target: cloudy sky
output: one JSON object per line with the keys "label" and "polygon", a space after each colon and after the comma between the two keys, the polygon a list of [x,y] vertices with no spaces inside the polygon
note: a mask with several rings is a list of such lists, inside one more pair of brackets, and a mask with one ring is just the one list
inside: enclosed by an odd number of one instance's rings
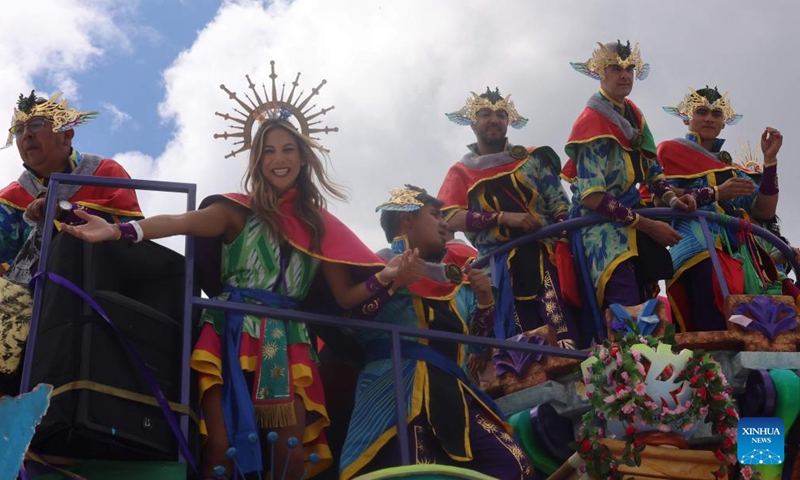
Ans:
{"label": "cloudy sky", "polygon": [[[756,145],[765,125],[780,128],[785,136],[779,167],[782,189],[779,210],[785,234],[800,245],[799,191],[791,181],[800,178],[797,88],[800,69],[792,63],[799,53],[793,33],[800,8],[794,1],[707,0],[703,2],[607,1],[372,0],[220,1],[205,0],[39,0],[33,4],[14,2],[4,6],[0,21],[0,110],[10,113],[20,92],[64,93],[80,109],[102,111],[98,120],[77,130],[77,149],[118,159],[134,177],[197,183],[199,197],[239,189],[245,158],[224,159],[232,145],[212,137],[226,130],[226,123],[213,112],[230,112],[232,105],[219,84],[243,94],[248,73],[256,83],[269,82],[269,60],[275,60],[279,83],[290,83],[300,70],[300,88],[307,92],[327,78],[317,103],[321,107],[336,105],[323,120],[340,131],[321,138],[331,151],[332,175],[350,189],[350,204],[333,203],[330,208],[374,249],[385,243],[373,208],[387,197],[389,188],[410,182],[436,192],[446,171],[474,139],[470,129],[450,123],[443,114],[460,108],[469,94],[498,86],[503,94],[511,94],[521,114],[531,119],[525,130],[509,130],[512,143],[553,146],[560,155],[573,122],[598,84],[570,69],[569,61],[586,61],[597,41],[638,41],[644,60],[651,64],[650,78],[635,85],[631,97],[645,113],[657,142],[684,134],[683,124],[660,109],[678,103],[689,87],[717,86],[730,94],[734,109],[745,116],[739,124],[722,131],[733,154],[741,141]],[[179,195],[141,193],[140,198],[146,215],[181,211],[185,202]],[[0,151],[0,181],[7,183],[20,175],[21,161],[15,148]]]}

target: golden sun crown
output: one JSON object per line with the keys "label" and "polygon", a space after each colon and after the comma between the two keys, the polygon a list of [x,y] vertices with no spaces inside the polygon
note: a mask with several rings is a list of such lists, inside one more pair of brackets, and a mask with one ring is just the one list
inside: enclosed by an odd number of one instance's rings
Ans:
{"label": "golden sun crown", "polygon": [[271,71],[271,93],[267,92],[266,86],[262,83],[263,99],[249,75],[245,75],[252,95],[245,93],[246,102],[239,98],[236,92],[231,91],[223,84],[219,87],[244,110],[233,108],[235,114],[214,113],[221,117],[236,123],[230,125],[234,132],[215,133],[213,138],[237,138],[233,145],[242,145],[224,157],[228,158],[252,148],[252,135],[255,122],[259,124],[270,121],[289,121],[294,119],[300,134],[310,141],[311,145],[324,153],[329,152],[316,141],[320,140],[312,134],[338,132],[338,127],[318,126],[322,120],[314,120],[321,115],[324,115],[335,107],[322,108],[315,112],[316,104],[308,106],[311,100],[327,82],[324,78],[317,87],[311,89],[311,94],[303,98],[303,90],[295,97],[296,89],[299,85],[300,72],[298,72],[288,96],[285,97],[285,82],[281,88],[280,97],[277,91],[274,61],[270,61]]}

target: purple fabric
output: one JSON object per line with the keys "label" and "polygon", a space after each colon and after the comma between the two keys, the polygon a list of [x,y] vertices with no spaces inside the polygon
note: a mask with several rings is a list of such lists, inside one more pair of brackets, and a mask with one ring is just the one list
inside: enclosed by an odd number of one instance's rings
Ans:
{"label": "purple fabric", "polygon": [[134,227],[129,223],[119,223],[118,226],[121,234],[120,239],[123,240],[138,241],[138,236]]}
{"label": "purple fabric", "polygon": [[[496,374],[498,377],[506,373],[514,372],[518,376],[523,374],[527,367],[533,363],[541,361],[543,355],[539,353],[526,352],[515,350],[507,350],[501,347],[493,356]],[[523,343],[537,345],[544,345],[546,340],[545,338],[538,336],[527,336],[520,334],[507,340]]]}
{"label": "purple fabric", "polygon": [[372,275],[364,282],[365,286],[370,293],[376,293],[387,288],[387,285],[382,284],[376,275]]}
{"label": "purple fabric", "polygon": [[[469,438],[473,455],[472,461],[460,462],[452,459],[442,448],[432,429],[424,411],[407,424],[409,448],[412,464],[438,464],[455,466],[476,471],[493,478],[530,480],[534,480],[534,470],[529,461],[524,455],[519,459],[512,454],[513,447],[521,451],[521,447],[512,440],[504,439],[501,434],[505,430],[493,420],[473,397],[466,395],[468,414],[470,421]],[[395,434],[380,450],[369,464],[357,474],[359,475],[400,465],[398,438]],[[491,433],[484,426],[488,422],[496,426]]]}
{"label": "purple fabric", "polygon": [[632,306],[641,304],[646,299],[643,295],[642,289],[637,281],[633,262],[630,260],[625,260],[616,267],[606,284],[605,288],[602,311],[609,307],[609,305],[616,303],[625,306]]}
{"label": "purple fabric", "polygon": [[494,305],[487,308],[478,308],[475,312],[470,326],[471,334],[476,336],[491,337],[493,336],[494,326],[495,321],[494,314]]}
{"label": "purple fabric", "polygon": [[767,370],[752,370],[748,376],[746,381],[744,394],[741,397],[741,417],[772,417],[774,413],[776,398],[777,394],[773,380]]}
{"label": "purple fabric", "polygon": [[686,189],[684,193],[689,194],[695,197],[698,207],[708,205],[714,203],[716,200],[716,192],[713,187],[704,187],[700,188],[694,188]]}
{"label": "purple fabric", "polygon": [[499,213],[495,212],[481,212],[468,210],[466,214],[466,230],[469,232],[473,232],[496,226],[498,222]]}
{"label": "purple fabric", "polygon": [[664,194],[668,192],[672,192],[672,188],[666,179],[662,177],[652,182],[648,187],[648,188],[654,197],[662,198]]}
{"label": "purple fabric", "polygon": [[712,263],[710,259],[706,259],[684,272],[677,280],[684,285],[688,297],[691,316],[686,326],[693,331],[718,331],[727,329],[726,319],[713,300],[715,296],[713,286],[716,282],[712,272]]}
{"label": "purple fabric", "polygon": [[775,195],[779,193],[777,170],[777,165],[773,165],[763,168],[762,178],[759,187],[759,193],[770,196]]}
{"label": "purple fabric", "polygon": [[767,296],[757,296],[749,302],[738,305],[733,311],[734,314],[746,316],[753,321],[741,326],[748,330],[757,331],[768,337],[771,341],[775,341],[775,336],[779,333],[796,329],[798,325],[796,311],[784,303],[774,302]]}
{"label": "purple fabric", "polygon": [[613,197],[609,193],[604,193],[602,199],[598,205],[596,212],[613,221],[625,226],[632,224],[637,218],[636,214],[629,208]]}
{"label": "purple fabric", "polygon": [[385,288],[366,300],[350,311],[352,315],[355,318],[366,320],[370,320],[376,317],[384,305],[388,303],[391,298],[391,296],[387,288]]}

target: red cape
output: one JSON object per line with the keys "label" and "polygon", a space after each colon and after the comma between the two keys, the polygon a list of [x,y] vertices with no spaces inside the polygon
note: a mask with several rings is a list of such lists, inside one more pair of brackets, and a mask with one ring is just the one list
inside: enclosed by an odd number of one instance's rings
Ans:
{"label": "red cape", "polygon": [[[319,251],[311,251],[311,233],[294,214],[294,201],[296,197],[296,191],[291,191],[281,199],[280,208],[282,215],[282,232],[288,241],[296,248],[312,256],[329,262],[368,267],[376,267],[385,265],[385,261],[374,253],[345,225],[325,209],[321,209],[325,223],[326,232],[322,239]],[[230,193],[210,197],[204,200],[201,208],[216,197],[223,197],[250,209],[247,196],[240,193]]]}
{"label": "red cape", "polygon": [[[138,217],[143,216],[139,205],[135,189],[126,189],[91,186],[83,186],[68,200],[89,208],[115,215]],[[14,181],[0,191],[0,201],[18,210],[25,210],[34,199],[18,182]],[[110,159],[103,159],[92,176],[101,177],[130,178],[124,168],[115,161]]]}
{"label": "red cape", "polygon": [[[575,122],[566,145],[586,143],[598,138],[611,138],[617,141],[621,147],[629,151],[634,150],[630,141],[619,127],[610,121],[603,115],[592,108],[586,107]],[[577,176],[577,168],[573,159],[569,158],[562,169],[561,177],[568,181],[574,180]],[[644,132],[645,122],[640,110],[631,100],[626,99],[627,108],[630,108],[638,127]],[[656,156],[656,149],[648,149],[646,144],[641,147],[643,152]]]}
{"label": "red cape", "polygon": [[751,175],[759,174],[739,165],[729,165],[719,160],[710,157],[692,148],[674,140],[663,141],[658,146],[658,159],[667,177],[693,178],[706,175],[710,173],[727,170],[739,170]]}
{"label": "red cape", "polygon": [[[438,199],[443,202],[442,209],[461,208],[468,209],[468,193],[482,182],[496,178],[516,171],[529,158],[525,158],[486,169],[476,169],[468,167],[460,162],[455,163],[449,170],[437,195]],[[535,151],[536,147],[527,147],[529,156]]]}

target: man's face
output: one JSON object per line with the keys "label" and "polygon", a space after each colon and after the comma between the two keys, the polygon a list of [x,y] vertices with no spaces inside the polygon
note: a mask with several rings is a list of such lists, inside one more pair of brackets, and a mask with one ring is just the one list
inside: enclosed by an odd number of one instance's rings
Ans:
{"label": "man's face", "polygon": [[691,119],[685,122],[688,126],[689,131],[699,134],[702,139],[715,139],[718,137],[725,125],[724,120],[724,113],[719,109],[710,109],[706,107],[698,107],[693,112]]}
{"label": "man's face", "polygon": [[508,125],[508,113],[504,110],[492,110],[488,108],[480,109],[476,114],[476,122],[471,126],[478,140],[487,145],[497,145],[505,142]]}
{"label": "man's face", "polygon": [[429,203],[425,205],[419,210],[415,212],[407,214],[406,234],[411,248],[419,248],[421,258],[428,258],[435,257],[441,254],[446,247],[447,235],[447,223],[442,216],[440,209]]}
{"label": "man's face", "polygon": [[28,120],[25,124],[19,123],[15,125],[17,147],[21,158],[27,166],[41,175],[47,177],[52,173],[62,172],[65,168],[72,137],[74,136],[74,130],[69,130],[62,132],[52,132],[52,121],[41,117],[35,117]]}
{"label": "man's face", "polygon": [[635,75],[635,68],[632,64],[625,69],[619,65],[608,65],[604,71],[604,77],[601,81],[601,88],[616,101],[620,102],[631,93],[633,87]]}

